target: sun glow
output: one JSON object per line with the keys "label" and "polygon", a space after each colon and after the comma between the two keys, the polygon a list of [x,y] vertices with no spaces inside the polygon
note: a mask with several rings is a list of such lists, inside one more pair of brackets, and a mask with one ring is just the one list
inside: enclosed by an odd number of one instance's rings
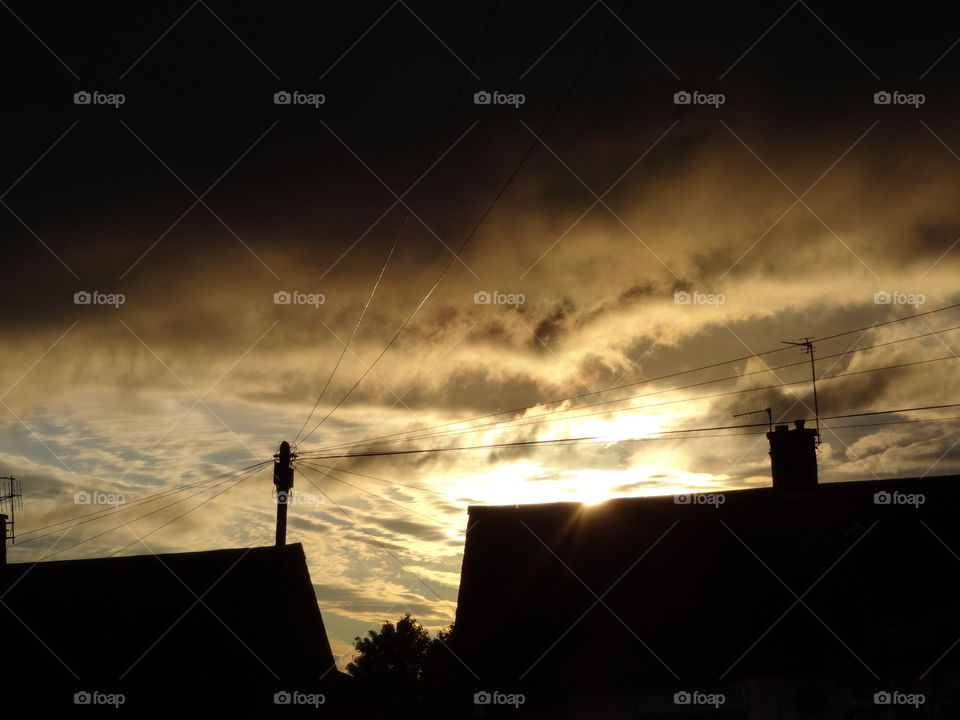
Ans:
{"label": "sun glow", "polygon": [[[682,453],[676,447],[654,440],[648,444],[643,441],[675,427],[683,426],[685,417],[665,410],[661,413],[627,414],[578,418],[545,426],[538,440],[551,440],[574,437],[594,437],[603,439],[588,444],[567,446],[571,448],[583,448],[583,468],[561,470],[546,458],[542,461],[522,460],[497,464],[483,474],[462,476],[455,481],[458,493],[474,502],[492,505],[510,505],[557,502],[577,502],[593,505],[615,497],[660,495],[692,492],[723,487],[725,478],[675,469],[683,466]],[[599,462],[597,467],[590,467],[589,456],[623,447],[615,444],[632,440],[639,442],[626,445],[630,453],[642,446],[647,446],[642,458],[623,458],[631,466],[610,468],[610,461]],[[485,439],[491,442],[508,442],[513,438],[501,434]]]}

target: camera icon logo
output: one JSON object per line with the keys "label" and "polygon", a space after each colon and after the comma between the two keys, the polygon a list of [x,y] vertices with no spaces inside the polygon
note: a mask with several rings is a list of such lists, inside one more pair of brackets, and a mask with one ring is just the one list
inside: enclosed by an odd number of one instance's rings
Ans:
{"label": "camera icon logo", "polygon": [[79,491],[74,494],[74,500],[75,504],[91,504],[91,497],[89,493],[85,491]]}
{"label": "camera icon logo", "polygon": [[490,693],[486,691],[480,691],[474,694],[474,704],[479,705],[489,705],[492,701],[492,697]]}
{"label": "camera icon logo", "polygon": [[275,105],[287,105],[292,103],[292,97],[290,93],[286,91],[279,91],[274,93],[273,100]]}
{"label": "camera icon logo", "polygon": [[78,291],[73,295],[74,304],[82,305],[91,304],[92,300],[92,294],[86,291]]}
{"label": "camera icon logo", "polygon": [[492,96],[490,92],[486,91],[479,91],[474,94],[474,104],[479,105],[487,105],[491,104],[492,100]]}
{"label": "camera icon logo", "polygon": [[480,305],[486,305],[490,304],[492,298],[490,293],[486,291],[479,291],[474,294],[474,303]]}
{"label": "camera icon logo", "polygon": [[75,693],[73,697],[74,704],[81,705],[87,705],[91,704],[92,698],[91,694],[86,691],[80,691]]}
{"label": "camera icon logo", "polygon": [[90,93],[86,91],[79,91],[73,94],[73,100],[74,104],[79,105],[84,105],[91,104],[92,98]]}
{"label": "camera icon logo", "polygon": [[887,505],[891,504],[892,500],[892,496],[889,492],[885,491],[879,491],[874,494],[874,504],[881,505]]}
{"label": "camera icon logo", "polygon": [[274,303],[278,305],[288,305],[291,303],[292,299],[291,293],[284,291],[279,291],[274,294]]}
{"label": "camera icon logo", "polygon": [[880,705],[890,705],[892,702],[892,697],[890,693],[886,691],[879,691],[874,694],[873,698],[875,704]]}
{"label": "camera icon logo", "polygon": [[690,292],[686,291],[678,291],[674,293],[674,300],[675,304],[691,304],[692,300],[692,296]]}
{"label": "camera icon logo", "polygon": [[691,496],[687,494],[674,495],[674,500],[675,504],[680,504],[682,505],[691,504]]}
{"label": "camera icon logo", "polygon": [[279,691],[274,694],[274,703],[278,705],[289,705],[292,701],[292,697],[290,693],[286,691]]}
{"label": "camera icon logo", "polygon": [[891,304],[892,300],[892,294],[887,291],[882,291],[874,293],[874,304]]}
{"label": "camera icon logo", "polygon": [[891,104],[892,100],[892,95],[887,91],[879,91],[873,94],[874,104],[881,105],[886,105]]}
{"label": "camera icon logo", "polygon": [[687,105],[692,103],[692,96],[690,92],[686,91],[678,91],[673,95],[674,104],[681,105]]}
{"label": "camera icon logo", "polygon": [[686,691],[679,691],[674,694],[673,698],[674,704],[681,705],[689,705],[692,701],[692,697],[690,693]]}

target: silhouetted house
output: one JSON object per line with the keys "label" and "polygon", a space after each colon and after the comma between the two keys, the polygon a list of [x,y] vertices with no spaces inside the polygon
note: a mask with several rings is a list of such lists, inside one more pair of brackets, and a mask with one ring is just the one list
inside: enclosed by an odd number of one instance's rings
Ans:
{"label": "silhouetted house", "polygon": [[[316,707],[301,707],[313,695],[324,694],[323,716],[336,717],[345,695],[344,676],[337,672],[300,543],[279,548],[265,547],[198,552],[12,564],[0,568],[1,626],[0,645],[3,661],[4,710],[18,706],[22,712],[39,717],[63,717],[85,709],[74,702],[104,705],[118,692],[124,695],[122,710],[139,717],[177,712],[193,715],[201,708],[244,717],[269,716],[283,711],[287,717],[307,710],[317,716]],[[275,705],[275,693],[290,693],[291,704],[300,703],[299,709]],[[100,714],[114,709],[97,707]]]}
{"label": "silhouetted house", "polygon": [[[470,679],[473,691],[524,693],[526,713],[553,718],[960,718],[960,476],[817,484],[814,431],[801,427],[770,432],[774,487],[678,496],[617,499],[593,506],[568,503],[470,508],[456,622],[456,649],[461,660],[479,679]],[[472,707],[473,717],[510,716],[515,708],[481,704]]]}

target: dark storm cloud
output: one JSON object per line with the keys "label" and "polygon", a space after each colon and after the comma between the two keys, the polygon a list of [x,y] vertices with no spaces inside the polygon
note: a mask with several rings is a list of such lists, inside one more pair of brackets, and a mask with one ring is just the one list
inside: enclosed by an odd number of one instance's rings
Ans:
{"label": "dark storm cloud", "polygon": [[[83,387],[117,387],[132,396],[215,387],[222,401],[308,409],[328,378],[398,233],[398,248],[321,407],[331,409],[376,359],[483,216],[476,234],[426,303],[325,429],[340,438],[367,434],[395,404],[415,425],[513,408],[756,351],[780,340],[862,326],[903,309],[873,305],[877,290],[926,293],[929,307],[954,295],[960,214],[951,192],[960,176],[952,80],[960,55],[944,52],[954,41],[941,10],[795,6],[765,35],[786,8],[743,5],[733,22],[727,8],[703,4],[692,24],[688,9],[629,5],[623,20],[648,46],[617,23],[540,141],[535,139],[613,20],[600,5],[540,59],[588,5],[565,2],[500,9],[443,134],[441,128],[492,5],[417,4],[416,11],[447,47],[398,5],[349,53],[342,55],[386,8],[211,7],[250,49],[237,42],[212,13],[198,6],[133,68],[132,64],[176,15],[160,7],[136,14],[123,7],[56,13],[17,7],[80,81],[16,22],[3,26],[3,41],[24,60],[6,71],[11,93],[20,99],[1,112],[10,138],[1,228],[8,279],[0,289],[0,326],[11,340],[0,369],[12,382],[76,321],[65,340],[7,401],[21,414]],[[823,408],[836,412],[898,401],[905,386],[919,394],[936,390],[906,371],[824,382]],[[721,425],[746,405],[790,407],[796,396],[782,388],[716,402],[703,419]],[[123,90],[130,100],[119,110],[72,105],[72,93],[85,86]],[[473,105],[472,92],[493,87],[524,92],[529,101],[518,109]],[[271,99],[283,87],[326,93],[323,108],[279,107]],[[720,109],[675,105],[672,96],[680,89],[724,92]],[[924,92],[923,109],[873,104],[881,89]],[[677,306],[673,292],[723,293],[727,302],[718,309]],[[124,292],[121,308],[76,306],[75,291]],[[323,293],[319,307],[277,306],[273,294],[281,290]],[[527,301],[517,308],[474,304],[477,291],[522,293]],[[410,473],[457,468],[450,456],[405,459]],[[395,201],[440,153],[447,153],[404,200],[416,216]],[[494,451],[491,463],[533,457],[535,450]],[[501,197],[497,193],[531,146],[530,156]],[[536,439],[539,427],[511,431],[509,440]]]}

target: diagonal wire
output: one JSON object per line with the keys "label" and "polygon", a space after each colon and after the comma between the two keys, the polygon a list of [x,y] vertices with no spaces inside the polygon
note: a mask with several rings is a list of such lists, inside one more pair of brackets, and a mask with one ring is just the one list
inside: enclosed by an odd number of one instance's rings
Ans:
{"label": "diagonal wire", "polygon": [[[41,559],[45,560],[73,548],[129,525],[151,515],[173,506],[228,482],[234,478],[228,478],[210,487],[206,487],[197,492],[144,514],[142,516],[135,518],[79,541],[69,546],[65,547],[43,556]],[[250,472],[255,473],[256,469]]]}
{"label": "diagonal wire", "polygon": [[344,468],[325,465],[312,458],[312,464],[326,470],[333,470],[369,479],[430,493],[455,502],[463,502],[465,498],[460,498],[437,491],[432,489],[400,482],[395,480],[390,480],[350,470]]}
{"label": "diagonal wire", "polygon": [[146,538],[162,529],[214,499],[234,488],[257,474],[263,468],[257,467],[241,477],[233,484],[203,500],[196,505],[179,514],[150,531],[143,535],[136,538],[131,542],[118,550],[110,554],[109,557],[114,556],[134,545],[141,542]]}
{"label": "diagonal wire", "polygon": [[[319,403],[338,368],[380,283],[387,265],[394,252],[405,229],[412,213],[410,205],[404,203],[405,213],[389,254],[352,334],[343,348],[339,358],[318,399],[310,413],[298,432],[293,444],[295,446],[304,429],[313,416]],[[461,81],[430,154],[429,166],[438,155],[442,142],[452,121],[455,111],[468,79],[468,74],[463,74]],[[475,65],[499,7],[501,0],[496,0],[492,8],[475,51],[467,68],[468,72],[473,73],[471,67]],[[422,191],[423,185],[418,185],[411,200],[411,204],[415,203]],[[322,425],[330,413],[316,426]]]}
{"label": "diagonal wire", "polygon": [[[77,525],[101,519],[109,513],[117,514],[124,511],[153,501],[165,496],[181,492],[217,480],[242,473],[253,468],[258,468],[272,461],[267,460],[237,470],[224,473],[193,483],[183,485],[179,487],[151,494],[117,507],[110,507],[88,513],[72,518],[18,533],[18,541],[21,535],[27,535],[51,528],[72,523]],[[25,539],[24,543],[54,534],[61,531],[56,531]],[[103,517],[91,517],[99,514]]]}
{"label": "diagonal wire", "polygon": [[538,138],[544,136],[560,112],[611,34],[619,19],[629,5],[631,0],[627,0],[619,14],[615,14],[607,31],[565,92],[560,101],[548,117],[545,123],[529,145],[519,162],[481,215],[472,229],[448,262],[436,280],[413,311],[403,322],[400,327],[375,360],[341,399],[304,438],[304,442],[333,414],[363,381],[369,372],[392,346],[433,294],[480,228],[526,163],[539,143]]}
{"label": "diagonal wire", "polygon": [[377,493],[334,476],[328,472],[317,466],[310,463],[302,462],[300,464],[310,468],[316,472],[333,480],[368,494],[380,500],[391,504],[397,507],[420,516],[445,527],[459,531],[459,529],[447,522],[416,510],[403,503],[397,502]]}
{"label": "diagonal wire", "polygon": [[[776,384],[746,388],[727,392],[707,394],[679,399],[577,414],[569,414],[577,411],[670,393],[723,382],[737,381],[745,377],[808,364],[806,360],[794,362],[663,389],[543,413],[535,415],[476,424],[469,427],[425,434],[407,434],[415,431],[400,432],[378,438],[372,438],[361,443],[344,443],[304,452],[305,455],[350,447],[355,445],[372,446],[387,445],[401,442],[455,436],[508,429],[553,422],[561,422],[615,412],[627,412],[744,393],[781,388],[805,383],[809,381],[780,382]],[[923,338],[954,330],[960,330],[960,325],[949,328],[853,349],[821,357],[821,360],[844,357],[856,353]],[[957,358],[951,355],[867,369],[820,376],[823,380],[911,366]],[[466,423],[461,421],[438,426]]]}
{"label": "diagonal wire", "polygon": [[[575,400],[626,388],[672,378],[789,350],[790,347],[780,346],[769,350],[742,356],[641,380],[610,387],[594,392],[583,393],[515,408],[480,415],[461,420],[447,422],[431,426],[426,426],[367,439],[372,442],[402,435],[407,435],[504,415],[511,415],[535,408],[561,404],[566,401]],[[960,302],[950,305],[869,325],[816,338],[816,342],[823,342],[922,317],[928,315],[960,308]],[[357,443],[342,443],[337,445],[323,447],[316,450],[309,450],[304,452],[322,452]],[[925,334],[906,339],[913,339],[926,336]],[[882,343],[872,346],[877,348],[886,343]],[[943,332],[953,328],[949,328],[938,332]],[[847,350],[852,353],[858,350]]]}
{"label": "diagonal wire", "polygon": [[379,286],[388,265],[396,249],[401,234],[398,233],[385,259],[378,276],[348,339],[342,348],[339,356],[321,391],[312,409],[300,428],[292,445],[295,445],[307,424],[311,420],[339,367],[351,343],[355,336]]}

